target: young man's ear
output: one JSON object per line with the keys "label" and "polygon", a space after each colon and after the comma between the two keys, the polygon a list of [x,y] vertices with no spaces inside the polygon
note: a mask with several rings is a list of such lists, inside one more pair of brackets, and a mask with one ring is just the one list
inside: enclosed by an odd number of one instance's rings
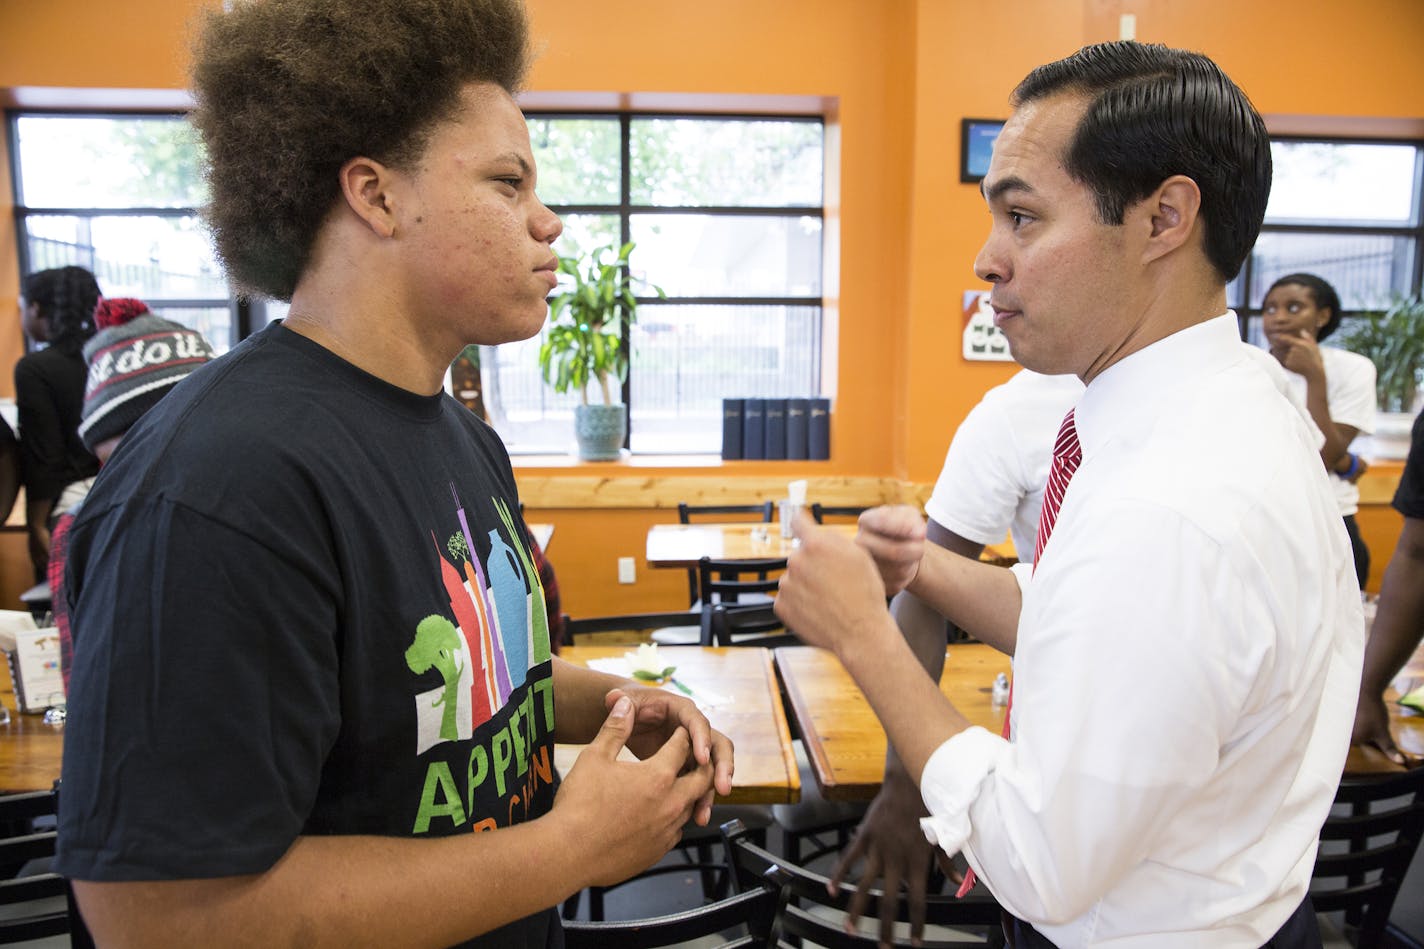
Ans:
{"label": "young man's ear", "polygon": [[392,180],[392,172],[387,166],[363,156],[357,156],[345,162],[338,173],[344,199],[349,207],[377,236],[385,238],[393,236],[395,229],[395,213],[390,187]]}
{"label": "young man's ear", "polygon": [[1153,194],[1142,203],[1149,216],[1150,230],[1145,252],[1147,260],[1155,260],[1188,243],[1196,232],[1200,214],[1201,192],[1195,181],[1185,175],[1175,175],[1165,180]]}

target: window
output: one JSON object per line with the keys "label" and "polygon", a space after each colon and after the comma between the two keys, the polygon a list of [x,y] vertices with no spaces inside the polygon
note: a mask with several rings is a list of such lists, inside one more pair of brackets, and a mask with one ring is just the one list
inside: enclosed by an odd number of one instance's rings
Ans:
{"label": "window", "polygon": [[[639,453],[717,453],[721,438],[721,400],[725,397],[819,395],[821,377],[824,125],[820,118],[529,113],[528,121],[539,174],[539,196],[564,219],[565,230],[554,249],[562,256],[578,256],[601,244],[634,241],[633,274],[664,291],[666,300],[640,292],[638,322],[629,329],[630,371],[622,394],[630,409],[630,448]],[[570,447],[577,394],[557,395],[539,376],[536,339],[482,350],[484,397],[491,419],[512,452],[563,452]]]}
{"label": "window", "polygon": [[[720,448],[723,397],[819,395],[821,385],[824,125],[820,117],[530,113],[528,126],[539,169],[539,194],[564,220],[565,230],[554,250],[576,257],[601,244],[634,241],[633,267],[644,288],[637,323],[629,329],[630,371],[621,395],[630,408],[630,443],[634,452],[715,454]],[[199,138],[181,113],[87,115],[15,112],[7,122],[15,171],[16,224],[22,273],[75,263],[93,270],[106,296],[139,296],[160,314],[202,331],[220,353],[285,310],[281,303],[240,301],[233,295],[198,214],[206,195]],[[513,453],[563,452],[571,446],[576,393],[559,396],[539,378],[537,338],[482,351],[484,400],[492,421]]]}
{"label": "window", "polygon": [[140,297],[161,315],[202,332],[219,353],[240,338],[240,312],[197,213],[207,194],[201,175],[201,144],[183,115],[92,115],[15,113],[8,126],[14,164],[16,223],[22,274],[72,264],[91,269],[105,295]]}
{"label": "window", "polygon": [[1263,346],[1260,310],[1266,291],[1278,277],[1294,272],[1312,272],[1329,281],[1337,290],[1346,311],[1384,308],[1393,297],[1419,293],[1421,284],[1421,248],[1424,244],[1424,145],[1410,142],[1315,140],[1283,138],[1272,141],[1273,183],[1262,232],[1239,277],[1228,287],[1228,301],[1242,318],[1244,338]]}

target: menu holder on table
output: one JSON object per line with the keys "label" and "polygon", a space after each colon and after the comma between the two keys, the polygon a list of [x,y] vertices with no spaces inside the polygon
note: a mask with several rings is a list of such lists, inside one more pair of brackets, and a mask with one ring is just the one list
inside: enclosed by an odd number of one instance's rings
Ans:
{"label": "menu holder on table", "polygon": [[21,712],[40,713],[55,705],[64,703],[64,687],[61,669],[59,632],[56,627],[37,627],[29,613],[17,611],[0,611],[0,649],[5,652],[14,686],[17,707]]}

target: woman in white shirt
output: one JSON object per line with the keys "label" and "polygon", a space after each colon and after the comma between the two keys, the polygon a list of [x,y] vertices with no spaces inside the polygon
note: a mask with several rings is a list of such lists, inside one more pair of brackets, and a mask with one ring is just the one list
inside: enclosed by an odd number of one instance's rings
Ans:
{"label": "woman in white shirt", "polygon": [[1345,350],[1317,345],[1338,327],[1342,313],[1338,294],[1328,282],[1312,274],[1296,273],[1281,277],[1270,287],[1263,305],[1263,324],[1271,352],[1292,375],[1292,382],[1301,392],[1309,412],[1326,439],[1320,453],[1329,474],[1353,548],[1357,575],[1362,589],[1368,576],[1370,558],[1355,521],[1360,493],[1355,483],[1367,464],[1348,449],[1357,434],[1374,432],[1376,368],[1368,358]]}

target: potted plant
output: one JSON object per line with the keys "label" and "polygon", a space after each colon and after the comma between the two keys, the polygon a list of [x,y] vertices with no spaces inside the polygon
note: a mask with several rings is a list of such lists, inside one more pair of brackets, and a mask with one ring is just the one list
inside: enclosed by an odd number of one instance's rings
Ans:
{"label": "potted plant", "polygon": [[1363,313],[1340,341],[1344,348],[1365,356],[1374,363],[1377,373],[1376,387],[1377,405],[1380,412],[1372,445],[1374,456],[1378,458],[1403,458],[1407,452],[1410,428],[1424,381],[1424,299],[1417,296],[1396,299],[1387,310]]}
{"label": "potted plant", "polygon": [[[594,249],[586,258],[560,257],[558,271],[572,279],[551,298],[550,326],[547,337],[540,349],[539,362],[543,379],[561,394],[577,387],[583,402],[575,408],[575,431],[581,460],[617,460],[627,433],[627,406],[614,401],[615,380],[620,386],[628,372],[628,356],[623,344],[623,326],[635,322],[638,305],[628,271],[629,257],[635,245],[630,242],[619,247],[610,244]],[[596,380],[602,394],[602,403],[589,403],[589,386]],[[666,297],[660,288],[650,287],[661,299]],[[615,260],[603,261],[613,251]]]}

